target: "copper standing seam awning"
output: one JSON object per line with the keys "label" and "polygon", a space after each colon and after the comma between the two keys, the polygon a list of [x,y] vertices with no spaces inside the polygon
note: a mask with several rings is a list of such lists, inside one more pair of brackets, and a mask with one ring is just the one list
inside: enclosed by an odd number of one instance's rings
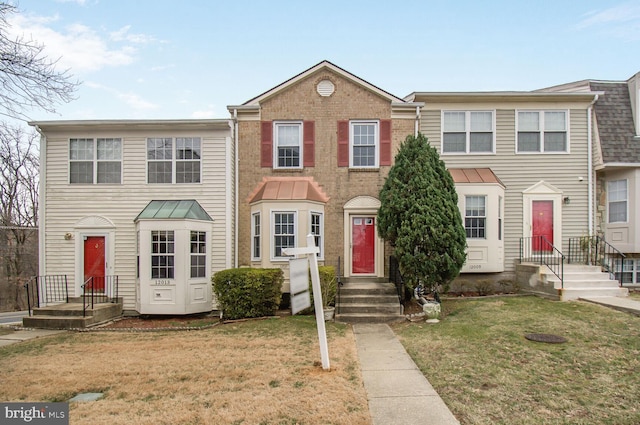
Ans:
{"label": "copper standing seam awning", "polygon": [[311,177],[264,177],[248,198],[249,203],[253,203],[266,200],[304,200],[325,203],[330,199],[316,181]]}

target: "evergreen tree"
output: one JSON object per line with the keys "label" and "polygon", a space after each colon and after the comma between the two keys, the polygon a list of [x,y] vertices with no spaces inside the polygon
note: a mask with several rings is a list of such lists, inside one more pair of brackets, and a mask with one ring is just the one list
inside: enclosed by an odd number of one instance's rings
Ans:
{"label": "evergreen tree", "polygon": [[408,136],[402,144],[380,194],[381,205],[378,214],[377,226],[379,234],[393,245],[406,284],[412,289],[421,282],[427,290],[435,290],[439,285],[447,286],[459,273],[465,260],[466,237],[457,203],[458,199],[453,180],[435,148],[431,147],[425,135]]}

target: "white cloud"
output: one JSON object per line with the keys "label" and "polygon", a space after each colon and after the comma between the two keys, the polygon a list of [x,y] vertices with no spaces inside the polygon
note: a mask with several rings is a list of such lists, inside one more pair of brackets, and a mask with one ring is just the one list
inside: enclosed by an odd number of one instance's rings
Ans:
{"label": "white cloud", "polygon": [[131,26],[127,25],[116,31],[111,32],[110,36],[112,40],[118,42],[125,41],[137,44],[145,44],[156,41],[154,37],[143,34],[133,34],[129,33]]}
{"label": "white cloud", "polygon": [[93,82],[85,82],[84,85],[90,88],[106,91],[122,101],[123,101],[132,108],[139,111],[145,111],[157,109],[158,105],[146,100],[139,95],[131,92],[126,92]]}
{"label": "white cloud", "polygon": [[625,3],[617,6],[602,10],[593,11],[583,15],[583,19],[575,27],[580,30],[593,28],[599,29],[605,33],[616,37],[628,40],[640,40],[640,5],[633,3]]}
{"label": "white cloud", "polygon": [[9,32],[14,36],[21,36],[28,40],[32,40],[45,45],[44,53],[49,58],[53,60],[59,59],[58,63],[61,69],[70,69],[73,74],[81,73],[87,71],[96,71],[103,68],[129,65],[137,59],[137,49],[132,45],[153,41],[153,38],[135,34],[128,34],[130,27],[125,27],[115,33],[117,38],[105,36],[85,25],[79,24],[73,24],[66,27],[62,30],[55,30],[53,24],[59,21],[59,16],[37,16],[21,14],[11,16]]}
{"label": "white cloud", "polygon": [[213,107],[209,106],[210,109],[204,110],[195,111],[191,113],[191,118],[196,119],[206,119],[215,118],[216,114]]}

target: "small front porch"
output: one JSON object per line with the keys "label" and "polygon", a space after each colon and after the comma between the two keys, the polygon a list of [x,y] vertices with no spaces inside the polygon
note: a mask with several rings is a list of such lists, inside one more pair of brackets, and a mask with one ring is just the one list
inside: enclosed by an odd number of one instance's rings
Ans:
{"label": "small front porch", "polygon": [[81,286],[82,297],[69,297],[68,279],[66,275],[47,275],[45,276],[36,276],[24,285],[28,302],[29,316],[23,318],[23,326],[30,328],[53,329],[81,329],[96,325],[121,316],[123,312],[123,299],[118,296],[118,276],[107,276],[91,277]]}

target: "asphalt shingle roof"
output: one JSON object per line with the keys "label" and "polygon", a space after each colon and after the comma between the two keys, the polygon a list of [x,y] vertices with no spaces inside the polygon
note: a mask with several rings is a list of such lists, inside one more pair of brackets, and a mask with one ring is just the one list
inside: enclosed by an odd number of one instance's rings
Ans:
{"label": "asphalt shingle roof", "polygon": [[640,138],[636,138],[628,86],[626,82],[600,82],[590,81],[591,90],[604,92],[598,99],[594,106],[600,139],[602,154],[604,163],[640,163]]}

